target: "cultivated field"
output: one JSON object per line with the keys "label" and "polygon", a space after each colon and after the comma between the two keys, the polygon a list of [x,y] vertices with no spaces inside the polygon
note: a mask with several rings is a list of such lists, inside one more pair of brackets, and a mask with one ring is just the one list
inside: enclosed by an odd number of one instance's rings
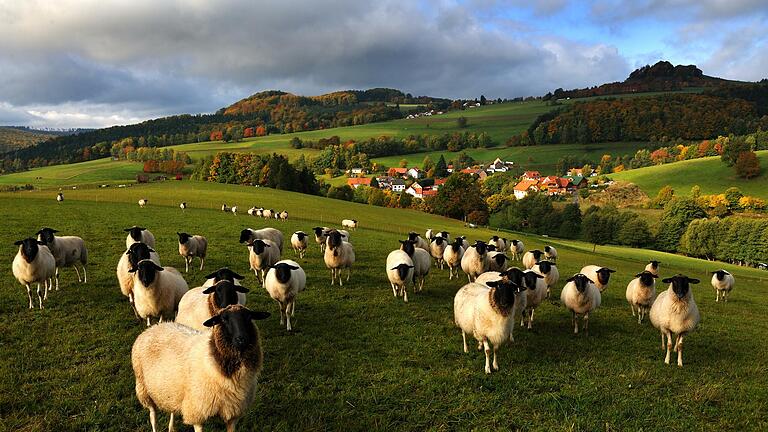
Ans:
{"label": "cultivated field", "polygon": [[[768,273],[645,250],[599,246],[596,254],[584,243],[508,234],[524,240],[528,248],[542,246],[544,240],[559,247],[561,281],[553,291],[553,299],[539,307],[533,331],[515,329],[515,342],[500,349],[500,372],[485,376],[482,352],[462,353],[460,332],[453,325],[452,298],[466,279],[448,282],[447,273],[433,268],[423,293],[411,296],[407,304],[393,297],[384,272],[384,257],[408,231],[439,228],[487,241],[491,231],[464,228],[459,222],[408,210],[386,209],[267,189],[191,182],[170,182],[122,189],[81,189],[65,192],[65,202],[56,204],[53,192],[0,193],[0,212],[5,222],[0,250],[7,264],[0,280],[0,419],[0,430],[149,430],[148,416],[136,400],[129,352],[133,341],[145,326],[134,319],[126,299],[118,291],[114,270],[126,238],[122,228],[136,224],[149,227],[157,237],[162,264],[184,267],[177,250],[176,230],[206,235],[211,243],[205,271],[185,275],[191,287],[199,285],[206,273],[224,265],[247,275],[247,249],[236,241],[242,227],[276,226],[286,234],[318,225],[332,225],[346,216],[360,220],[361,228],[350,235],[358,257],[351,281],[342,288],[332,286],[316,245],[300,263],[308,273],[308,289],[299,296],[293,333],[280,326],[275,305],[251,274],[246,278],[249,308],[271,312],[273,317],[259,322],[266,360],[256,400],[237,430],[662,430],[765,430],[768,425],[767,347],[762,338],[768,330],[768,308],[765,301]],[[693,290],[703,318],[699,328],[685,340],[685,367],[664,366],[659,335],[648,323],[637,325],[624,298],[625,285],[650,257],[662,260],[664,276],[679,272],[703,279]],[[11,276],[10,263],[16,250],[12,242],[34,233],[44,225],[84,237],[90,249],[89,284],[79,285],[71,270],[64,270],[61,291],[52,293],[44,311],[27,309],[26,294]],[[566,277],[589,262],[617,269],[599,310],[590,318],[590,333],[573,336],[569,313],[555,302]],[[224,202],[245,209],[253,204],[288,211],[291,219],[284,223],[222,213],[216,209]],[[728,304],[716,304],[707,271],[723,266],[734,273],[738,283]],[[221,422],[211,421],[206,430],[224,430]],[[141,210],[135,201],[148,197],[150,206]],[[191,205],[185,214],[177,206],[182,199]]]}

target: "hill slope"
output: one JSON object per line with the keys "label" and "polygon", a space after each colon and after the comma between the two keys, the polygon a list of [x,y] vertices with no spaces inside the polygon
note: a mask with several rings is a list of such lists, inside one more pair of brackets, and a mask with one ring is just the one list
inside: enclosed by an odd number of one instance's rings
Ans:
{"label": "hill slope", "polygon": [[8,127],[0,127],[0,154],[10,151],[29,147],[54,137],[55,135],[42,132]]}

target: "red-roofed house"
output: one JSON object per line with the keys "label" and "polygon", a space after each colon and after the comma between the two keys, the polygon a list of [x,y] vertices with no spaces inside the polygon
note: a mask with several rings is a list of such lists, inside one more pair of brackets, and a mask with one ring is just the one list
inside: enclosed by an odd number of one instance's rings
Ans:
{"label": "red-roofed house", "polygon": [[536,171],[525,171],[522,177],[523,180],[537,180],[541,178],[540,172]]}
{"label": "red-roofed house", "polygon": [[466,168],[461,170],[461,172],[475,176],[478,176],[480,180],[484,180],[487,176],[487,174],[485,170],[479,169]]}
{"label": "red-roofed house", "polygon": [[356,177],[354,178],[350,178],[347,180],[347,184],[355,189],[362,185],[366,186],[370,186],[371,184],[371,178],[360,177]]}
{"label": "red-roofed house", "polygon": [[405,193],[409,194],[417,198],[422,198],[423,196],[423,187],[416,182],[409,187],[405,190]]}
{"label": "red-roofed house", "polygon": [[391,177],[404,177],[407,175],[408,169],[406,168],[397,168],[393,167],[388,170],[388,175]]}
{"label": "red-roofed house", "polygon": [[521,199],[525,197],[531,191],[535,192],[538,191],[538,181],[534,180],[522,180],[514,186],[514,195],[517,199]]}

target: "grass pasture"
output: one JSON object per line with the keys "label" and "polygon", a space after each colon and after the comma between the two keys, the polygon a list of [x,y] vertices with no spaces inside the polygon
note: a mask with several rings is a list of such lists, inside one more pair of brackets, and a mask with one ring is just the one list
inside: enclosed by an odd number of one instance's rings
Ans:
{"label": "grass pasture", "polygon": [[109,158],[95,160],[73,164],[56,165],[47,167],[37,168],[26,171],[4,175],[0,175],[0,185],[16,185],[31,184],[38,187],[63,187],[91,183],[116,183],[130,181],[135,181],[136,175],[142,172],[143,164],[139,162],[114,161]]}
{"label": "grass pasture", "polygon": [[[600,246],[594,255],[585,243],[518,235],[528,248],[542,247],[544,239],[559,248],[561,281],[553,291],[555,301],[566,277],[591,262],[618,269],[603,299],[603,306],[592,316],[589,335],[572,336],[569,313],[551,301],[538,308],[533,331],[515,329],[515,342],[500,349],[500,372],[485,376],[481,352],[461,352],[461,337],[452,320],[452,298],[464,281],[448,281],[447,272],[433,269],[423,293],[412,295],[409,304],[393,297],[384,272],[384,257],[408,231],[433,227],[487,241],[490,230],[464,228],[460,222],[408,210],[386,209],[267,189],[192,182],[170,182],[120,189],[80,189],[68,192],[66,202],[57,205],[51,192],[0,193],[0,212],[5,222],[0,249],[8,264],[17,250],[12,243],[46,226],[83,236],[90,248],[89,284],[76,284],[73,270],[63,270],[61,291],[52,293],[44,311],[29,311],[23,290],[12,277],[9,263],[0,277],[0,425],[0,431],[81,430],[149,431],[148,415],[135,398],[129,348],[145,326],[135,320],[117,286],[114,271],[125,237],[122,228],[139,223],[153,230],[163,265],[183,266],[174,232],[181,230],[207,235],[210,245],[206,269],[185,275],[191,287],[201,284],[203,274],[225,265],[247,275],[247,250],[236,241],[242,227],[275,226],[287,234],[350,217],[360,220],[362,227],[350,235],[358,257],[351,280],[342,288],[329,286],[329,277],[315,244],[301,263],[308,275],[308,289],[299,296],[294,333],[280,327],[275,305],[251,274],[246,278],[249,308],[272,312],[272,317],[259,323],[266,358],[256,398],[237,430],[662,430],[766,430],[768,419],[768,349],[762,339],[768,330],[768,307],[765,301],[768,273],[650,251]],[[693,291],[703,317],[700,328],[686,339],[684,368],[663,365],[658,333],[648,323],[636,324],[623,297],[626,284],[650,257],[663,261],[663,275],[681,272],[704,279]],[[716,304],[705,271],[723,266],[736,274],[737,286],[728,304]],[[255,205],[288,210],[291,220],[282,223],[216,211],[222,202],[244,208]],[[141,210],[135,202],[145,196],[151,205]],[[185,214],[176,207],[182,199],[191,205]],[[216,419],[205,430],[224,430]],[[192,430],[177,421],[178,430]],[[159,417],[161,428],[168,415]]]}

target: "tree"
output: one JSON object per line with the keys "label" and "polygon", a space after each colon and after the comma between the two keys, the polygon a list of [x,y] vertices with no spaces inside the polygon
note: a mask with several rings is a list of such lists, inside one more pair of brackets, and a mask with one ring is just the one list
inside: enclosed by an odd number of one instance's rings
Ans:
{"label": "tree", "polygon": [[465,128],[468,126],[468,122],[466,118],[464,116],[460,116],[456,120],[458,128]]}
{"label": "tree", "polygon": [[326,197],[348,201],[352,201],[354,196],[354,192],[352,188],[348,185],[344,185],[337,187],[330,187]]}
{"label": "tree", "polygon": [[428,154],[423,160],[421,169],[424,171],[428,171],[435,167],[433,160],[432,162],[432,160]]}
{"label": "tree", "polygon": [[369,188],[368,199],[368,204],[376,206],[385,206],[386,197],[385,193],[381,190],[377,188]]}
{"label": "tree", "polygon": [[562,209],[561,218],[562,222],[559,229],[558,236],[564,238],[568,238],[572,239],[580,236],[582,228],[582,215],[578,204],[568,204]]}
{"label": "tree", "polygon": [[647,222],[638,216],[636,216],[626,221],[621,227],[616,234],[618,243],[629,246],[636,247],[643,247],[652,244],[653,240],[651,232]]}
{"label": "tree", "polygon": [[439,160],[438,161],[435,165],[435,176],[440,178],[444,177],[448,175],[447,169],[447,165],[444,157],[441,153]]}
{"label": "tree", "polygon": [[400,208],[410,208],[412,204],[413,199],[412,195],[405,193],[401,193],[399,197],[398,203]]}
{"label": "tree", "polygon": [[666,206],[674,197],[674,189],[670,185],[666,185],[660,189],[657,195],[651,202],[651,206],[655,208],[662,208]]}
{"label": "tree", "polygon": [[656,239],[656,246],[663,251],[674,252],[678,249],[681,237],[692,220],[707,217],[705,209],[699,205],[696,201],[690,198],[675,198],[667,204],[659,223],[659,232]]}
{"label": "tree", "polygon": [[486,105],[487,101],[485,96],[483,95],[481,95],[480,98],[480,104],[482,105]]}
{"label": "tree", "polygon": [[725,198],[728,203],[728,210],[734,210],[739,208],[739,200],[744,196],[740,189],[736,187],[729,187],[724,193]]}
{"label": "tree", "polygon": [[453,173],[447,180],[445,184],[441,187],[436,195],[430,199],[429,205],[434,213],[458,219],[463,219],[470,213],[477,210],[487,212],[487,204],[482,198],[478,181],[468,174],[462,173]]}
{"label": "tree", "polygon": [[604,215],[598,210],[590,213],[584,216],[582,224],[582,232],[584,240],[593,244],[593,252],[595,252],[597,245],[603,245],[609,242],[613,237],[615,233],[615,227],[611,218],[609,218]]}
{"label": "tree", "polygon": [[405,159],[401,159],[399,162],[399,167],[402,168],[406,168],[408,165],[408,161]]}
{"label": "tree", "polygon": [[749,179],[754,178],[759,176],[761,171],[759,160],[755,152],[750,151],[740,153],[734,166],[738,176],[742,178]]}
{"label": "tree", "polygon": [[721,159],[727,166],[733,166],[737,162],[739,155],[743,152],[751,152],[751,147],[744,137],[729,137],[726,144],[724,144]]}

